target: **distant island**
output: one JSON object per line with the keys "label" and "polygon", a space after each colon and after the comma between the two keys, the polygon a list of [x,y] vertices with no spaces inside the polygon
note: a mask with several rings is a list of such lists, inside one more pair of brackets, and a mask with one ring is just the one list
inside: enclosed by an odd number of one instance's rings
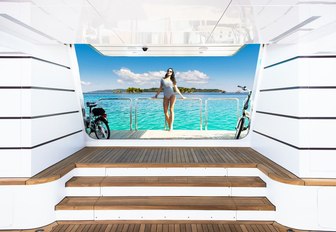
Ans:
{"label": "distant island", "polygon": [[[128,87],[127,89],[113,89],[99,90],[87,92],[85,93],[112,93],[116,94],[121,93],[135,93],[152,92],[156,92],[160,89],[158,88],[152,88],[144,89],[132,87]],[[204,89],[194,88],[178,87],[181,93],[185,93],[204,92],[209,92],[226,93],[226,91],[225,90],[215,89]]]}

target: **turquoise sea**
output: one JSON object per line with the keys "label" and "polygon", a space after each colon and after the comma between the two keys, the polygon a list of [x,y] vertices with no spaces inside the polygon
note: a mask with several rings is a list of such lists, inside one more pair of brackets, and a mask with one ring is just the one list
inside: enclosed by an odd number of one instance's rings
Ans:
{"label": "turquoise sea", "polygon": [[[200,99],[202,100],[202,104],[201,108],[202,112],[202,126],[203,130],[207,127],[208,130],[234,130],[238,119],[241,113],[246,94],[201,93],[184,94],[184,96],[190,100],[181,100],[178,96],[175,106],[175,113],[174,130],[200,130]],[[162,93],[157,101],[150,98],[156,93],[126,94],[87,93],[85,93],[84,96],[85,107],[87,101],[95,102],[101,99],[108,99],[99,101],[99,107],[104,108],[107,114],[109,125],[111,130],[130,130],[130,104],[132,104],[132,129],[145,130],[160,130],[164,129],[164,118],[162,102]],[[129,98],[133,101],[123,100],[116,100],[116,98]],[[221,100],[231,98],[238,99],[238,112],[237,109],[237,101],[233,100]],[[207,112],[208,118],[206,121],[206,108],[205,103],[207,99]],[[86,115],[88,115],[88,109],[86,106]]]}

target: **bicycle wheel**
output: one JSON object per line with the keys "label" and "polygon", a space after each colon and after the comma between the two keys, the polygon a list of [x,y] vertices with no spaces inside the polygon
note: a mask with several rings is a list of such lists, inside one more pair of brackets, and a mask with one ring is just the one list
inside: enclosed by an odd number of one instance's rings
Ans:
{"label": "bicycle wheel", "polygon": [[94,131],[97,138],[98,139],[109,139],[110,135],[110,129],[106,120],[102,118],[99,118],[95,120],[94,125]]}
{"label": "bicycle wheel", "polygon": [[234,137],[235,139],[239,139],[240,136],[244,126],[245,118],[241,117],[243,118],[240,118],[237,124],[235,137]]}

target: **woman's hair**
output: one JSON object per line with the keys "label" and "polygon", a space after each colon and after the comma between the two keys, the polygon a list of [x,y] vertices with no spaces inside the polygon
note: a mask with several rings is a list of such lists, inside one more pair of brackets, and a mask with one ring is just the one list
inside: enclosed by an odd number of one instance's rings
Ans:
{"label": "woman's hair", "polygon": [[176,81],[175,74],[173,68],[168,68],[164,78],[167,78],[168,76],[168,71],[171,70],[172,70],[172,74],[170,78],[174,85],[176,85],[177,82]]}

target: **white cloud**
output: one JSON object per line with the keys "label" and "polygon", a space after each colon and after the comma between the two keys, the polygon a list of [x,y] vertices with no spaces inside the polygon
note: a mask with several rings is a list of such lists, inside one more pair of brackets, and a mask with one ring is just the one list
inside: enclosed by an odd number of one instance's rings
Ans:
{"label": "white cloud", "polygon": [[124,83],[138,85],[145,85],[152,84],[159,85],[159,80],[165,75],[165,71],[154,71],[142,73],[135,73],[130,70],[131,69],[124,68],[122,68],[118,70],[114,70],[114,72],[120,79],[117,80],[118,83]]}
{"label": "white cloud", "polygon": [[89,82],[81,81],[81,84],[85,86],[88,86],[92,84],[93,83]]}
{"label": "white cloud", "polygon": [[202,72],[197,70],[193,70],[193,71],[190,70],[186,72],[178,72],[175,74],[177,79],[177,80],[181,80],[187,83],[201,84],[205,84],[208,83],[209,79],[209,76],[206,74]]}
{"label": "white cloud", "polygon": [[[135,85],[159,85],[159,82],[161,78],[163,78],[166,73],[166,71],[153,71],[142,73],[135,73],[130,70],[131,69],[125,68],[120,68],[122,69],[112,71],[120,78],[116,81],[121,84],[124,83]],[[190,71],[182,72],[177,72],[175,73],[177,81],[178,82],[190,83],[195,84],[204,84],[208,83],[209,79],[208,75],[200,71],[196,70],[188,70]]]}

